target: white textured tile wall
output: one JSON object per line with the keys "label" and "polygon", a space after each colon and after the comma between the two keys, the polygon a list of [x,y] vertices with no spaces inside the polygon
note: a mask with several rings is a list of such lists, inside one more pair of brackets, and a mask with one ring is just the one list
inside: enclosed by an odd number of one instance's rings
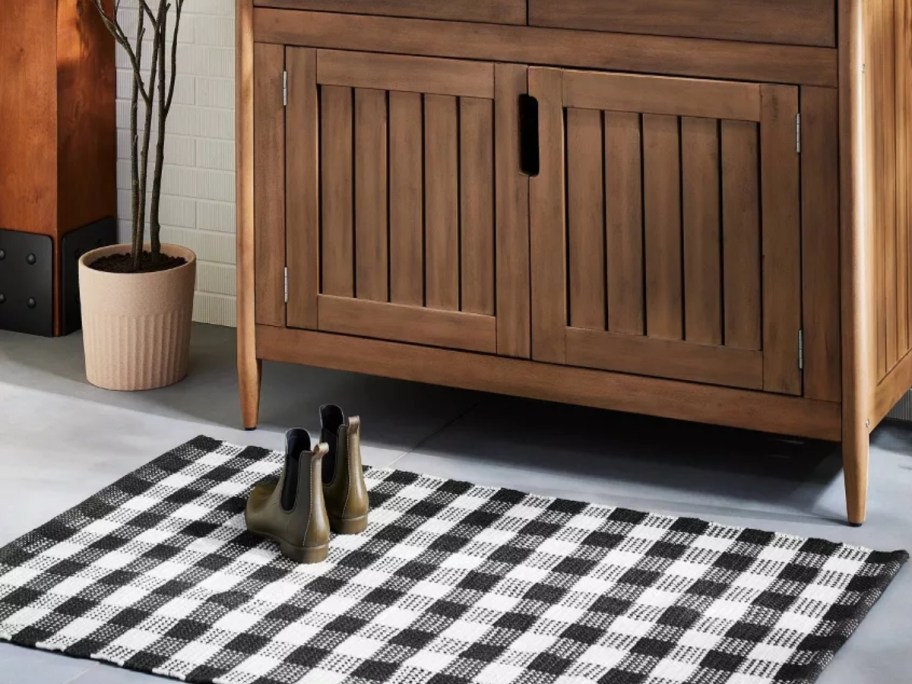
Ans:
{"label": "white textured tile wall", "polygon": [[[235,326],[235,219],[234,80],[235,0],[185,0],[178,42],[178,73],[173,104],[168,121],[161,211],[163,240],[181,244],[195,250],[199,260],[194,320],[228,326]],[[126,54],[118,48],[117,65],[118,187],[118,208],[121,240],[129,241],[131,212],[129,116],[132,74]],[[129,36],[135,35],[137,0],[121,0],[120,20]],[[150,57],[150,48],[145,50],[145,58]]]}

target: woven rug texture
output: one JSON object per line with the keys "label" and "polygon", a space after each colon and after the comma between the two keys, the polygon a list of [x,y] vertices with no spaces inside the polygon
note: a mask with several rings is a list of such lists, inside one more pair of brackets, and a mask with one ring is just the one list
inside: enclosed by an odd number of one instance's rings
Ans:
{"label": "woven rug texture", "polygon": [[723,683],[738,684],[814,682],[909,557],[905,552],[880,552],[831,542],[558,499],[391,470],[366,471],[372,509],[366,533],[333,538],[327,562],[300,566],[283,558],[275,545],[244,530],[245,497],[254,483],[279,474],[282,454],[200,437],[164,455],[0,550],[0,640],[194,682],[234,684],[352,683],[445,684]]}

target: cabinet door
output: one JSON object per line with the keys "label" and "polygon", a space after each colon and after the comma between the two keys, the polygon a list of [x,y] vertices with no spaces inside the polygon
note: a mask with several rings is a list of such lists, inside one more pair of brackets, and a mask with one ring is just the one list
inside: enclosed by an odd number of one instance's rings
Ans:
{"label": "cabinet door", "polygon": [[288,283],[287,325],[294,327],[512,356],[529,356],[528,217],[528,179],[519,172],[518,96],[526,90],[526,68],[512,65],[311,49],[287,48],[288,104],[286,118],[286,216]]}
{"label": "cabinet door", "polygon": [[798,108],[798,89],[782,86],[542,69],[529,69],[530,94],[539,100],[541,173],[531,181],[532,331],[533,357],[544,361],[799,395],[800,271],[799,155],[796,132]]}

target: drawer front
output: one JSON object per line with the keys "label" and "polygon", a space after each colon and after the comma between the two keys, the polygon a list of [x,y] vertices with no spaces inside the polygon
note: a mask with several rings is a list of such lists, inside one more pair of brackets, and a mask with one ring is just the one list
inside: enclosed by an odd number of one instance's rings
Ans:
{"label": "drawer front", "polygon": [[426,0],[255,0],[254,5],[260,7],[392,16],[460,21],[511,24],[526,24],[526,0],[486,0],[482,2],[475,0],[453,0],[430,2]]}
{"label": "drawer front", "polygon": [[628,0],[529,0],[529,21],[531,25],[632,33],[831,47],[836,43],[835,2],[831,0],[642,0],[635,2]]}

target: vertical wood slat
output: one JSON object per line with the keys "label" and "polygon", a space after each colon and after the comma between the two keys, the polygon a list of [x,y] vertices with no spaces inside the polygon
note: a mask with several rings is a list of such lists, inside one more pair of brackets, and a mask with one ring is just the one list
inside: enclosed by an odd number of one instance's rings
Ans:
{"label": "vertical wood slat", "polygon": [[494,143],[493,102],[486,99],[463,97],[460,101],[460,163],[461,241],[461,309],[466,312],[492,315],[494,311],[494,171],[493,148]]}
{"label": "vertical wood slat", "polygon": [[680,165],[678,119],[674,116],[648,114],[643,116],[645,234],[646,268],[647,331],[649,337],[678,340],[683,338],[682,313],[682,298]]}
{"label": "vertical wood slat", "polygon": [[423,187],[423,112],[421,95],[417,93],[389,92],[390,122],[389,140],[390,226],[390,300],[395,303],[422,306],[424,302]]}
{"label": "vertical wood slat", "polygon": [[457,97],[442,95],[425,95],[425,182],[426,204],[425,229],[425,257],[426,301],[429,308],[455,311],[459,310],[459,198]]}
{"label": "vertical wood slat", "polygon": [[605,263],[603,189],[602,169],[603,159],[602,121],[600,111],[570,108],[566,110],[567,200],[567,238],[569,261],[570,326],[604,331],[606,325],[605,306]]}
{"label": "vertical wood slat", "polygon": [[803,87],[801,91],[802,135],[801,175],[802,181],[803,327],[804,333],[804,397],[838,402],[841,395],[841,377],[839,240],[838,93],[837,89]]}
{"label": "vertical wood slat", "polygon": [[255,294],[256,322],[263,325],[285,326],[284,279],[285,255],[285,212],[284,197],[285,175],[285,153],[284,146],[285,114],[282,97],[282,83],[285,53],[281,45],[256,44],[254,48],[254,158]]}
{"label": "vertical wood slat", "polygon": [[796,395],[802,392],[801,376],[798,365],[798,334],[801,324],[801,303],[799,157],[796,147],[796,118],[798,111],[797,88],[765,85],[761,90],[762,109],[761,118],[761,184],[763,263],[763,309],[764,391]]}
{"label": "vertical wood slat", "polygon": [[540,173],[530,179],[530,240],[532,272],[532,345],[533,357],[538,360],[560,363],[566,362],[566,327],[567,319],[565,289],[566,285],[566,231],[555,227],[565,227],[564,126],[563,122],[562,73],[557,69],[533,68],[529,71],[529,91],[539,102],[540,158]]}
{"label": "vertical wood slat", "polygon": [[387,128],[388,122],[387,95],[386,91],[357,88],[355,92],[355,266],[355,293],[358,298],[379,301],[388,301],[389,271],[388,267],[387,160]]}
{"label": "vertical wood slat", "polygon": [[322,208],[322,292],[329,295],[350,297],[354,295],[353,246],[354,199],[353,194],[353,127],[352,90],[346,87],[321,86],[321,152]]}
{"label": "vertical wood slat", "polygon": [[606,260],[607,268],[608,328],[611,332],[639,335],[644,335],[643,258],[642,173],[640,115],[636,113],[604,112],[604,120]]}
{"label": "vertical wood slat", "polygon": [[899,320],[899,355],[904,356],[912,347],[912,295],[909,269],[912,265],[912,237],[909,232],[912,227],[912,149],[912,72],[912,4],[907,0],[897,0],[895,25],[896,31],[894,42],[896,54],[895,81],[896,85],[895,100],[896,112],[895,116],[897,161],[896,169],[897,177],[896,190],[897,254],[898,292],[897,309]]}
{"label": "vertical wood slat", "polygon": [[320,283],[319,238],[319,120],[316,78],[316,50],[303,48],[287,48],[286,53],[286,66],[289,76],[289,96],[286,114],[286,231],[287,261],[289,272],[289,294],[287,306],[287,322],[288,326],[312,329],[318,328],[317,303]]}
{"label": "vertical wood slat", "polygon": [[718,123],[715,119],[684,117],[681,122],[681,135],[683,194],[684,289],[685,303],[685,339],[701,344],[718,345],[722,343],[721,263],[720,256],[720,196]]}
{"label": "vertical wood slat", "polygon": [[722,151],[723,260],[724,342],[726,346],[743,349],[757,350],[761,349],[761,250],[759,200],[760,187],[758,173],[759,157],[757,127],[753,122],[723,121],[721,125]]}
{"label": "vertical wood slat", "polygon": [[895,67],[894,32],[895,0],[886,0],[882,19],[884,23],[881,38],[881,57],[884,69],[875,72],[883,81],[881,96],[876,105],[881,114],[878,130],[884,136],[883,165],[878,189],[882,194],[884,221],[883,262],[885,285],[884,317],[885,321],[886,371],[891,370],[899,360],[897,306],[898,274],[897,270],[896,199],[896,168]]}
{"label": "vertical wood slat", "polygon": [[501,257],[495,260],[496,278],[497,351],[500,355],[527,357],[531,356],[530,320],[529,179],[520,173],[519,147],[515,141],[519,139],[519,96],[528,90],[527,68],[512,64],[496,64],[495,69],[495,170],[496,253]]}

